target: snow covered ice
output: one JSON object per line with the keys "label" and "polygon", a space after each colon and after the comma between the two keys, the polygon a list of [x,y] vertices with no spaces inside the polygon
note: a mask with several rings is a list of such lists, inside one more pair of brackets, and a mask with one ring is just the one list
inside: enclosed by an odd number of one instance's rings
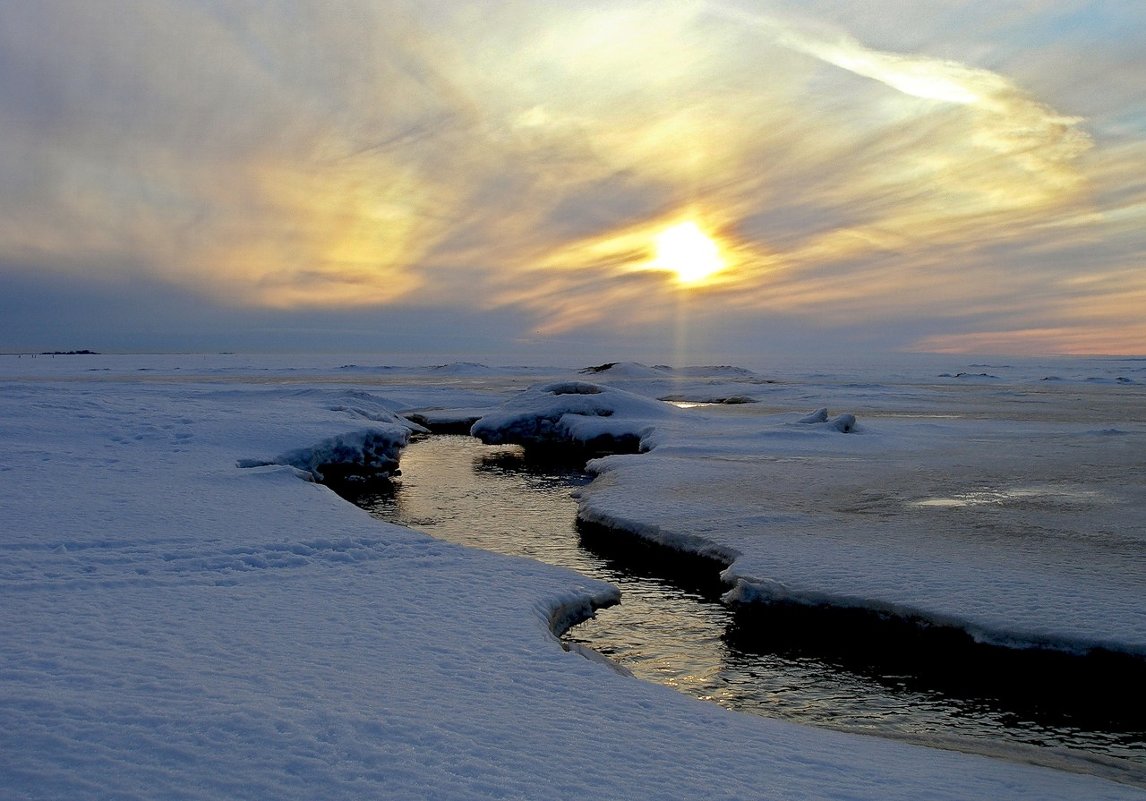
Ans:
{"label": "snow covered ice", "polygon": [[[560,648],[551,621],[610,598],[612,589],[557,568],[458,547],[371,518],[310,479],[323,463],[357,461],[384,468],[411,428],[395,412],[484,408],[491,413],[529,385],[582,380],[609,387],[609,377],[457,366],[453,370],[358,368],[271,358],[94,356],[0,361],[0,594],[0,796],[15,798],[849,798],[1146,799],[1145,791],[1093,777],[808,728],[731,712],[622,675]],[[745,586],[821,592],[928,609],[996,634],[1141,649],[1141,490],[1120,480],[1142,452],[1141,384],[1109,384],[1124,412],[1103,421],[896,418],[908,408],[944,409],[947,389],[766,383],[750,376],[675,376],[659,371],[619,387],[648,401],[681,391],[696,396],[752,395],[758,402],[653,415],[615,410],[599,417],[611,436],[636,432],[650,452],[602,459],[582,509],[660,536],[691,538],[740,553],[732,572]],[[1029,575],[1017,563],[995,574],[986,563],[1009,544],[963,534],[946,513],[1015,516],[1034,514]],[[961,540],[923,543],[957,560],[953,577],[930,578],[919,555],[919,520]],[[824,404],[858,416],[858,429],[848,434],[793,421]],[[901,526],[848,539],[840,519],[862,519],[864,505]],[[1084,551],[1083,520],[1110,564],[1068,566]],[[973,592],[942,599],[965,583],[1003,596],[994,613],[973,603]],[[962,471],[983,438],[997,445],[987,471]],[[764,531],[795,561],[787,574],[768,548],[748,545]],[[829,546],[844,548],[875,575],[843,573]],[[919,574],[918,597],[885,580],[909,569]],[[1022,606],[1027,595],[1040,593],[1063,620]],[[1041,467],[1018,486],[1007,479],[1030,459]],[[1064,576],[1064,588],[1047,594],[1043,570]],[[812,557],[783,542],[799,535],[812,542]],[[590,439],[602,430],[565,425],[568,435]],[[998,409],[999,397],[959,407]],[[1068,393],[1094,386],[1065,377]],[[1068,463],[1088,465],[1084,478],[1067,470]]]}
{"label": "snow covered ice", "polygon": [[[1039,645],[1078,651],[1099,648],[1146,656],[1146,481],[1145,387],[1129,382],[1119,392],[1090,391],[1086,381],[1055,389],[1023,377],[1018,384],[975,398],[969,412],[964,393],[933,384],[908,394],[903,385],[876,399],[869,388],[828,384],[821,391],[864,404],[869,416],[842,414],[830,419],[826,408],[809,415],[716,407],[693,411],[693,425],[663,428],[646,440],[652,451],[639,456],[612,456],[590,464],[600,477],[582,493],[581,517],[678,547],[701,550],[733,561],[724,578],[735,586],[730,597],[742,600],[770,598],[871,608],[956,626],[983,640],[1014,645]],[[1117,427],[1105,414],[1118,414]]]}
{"label": "snow covered ice", "polygon": [[484,416],[473,425],[471,434],[488,444],[518,444],[537,449],[553,450],[570,449],[590,453],[594,451],[615,452],[638,451],[644,436],[653,431],[652,421],[670,417],[674,409],[654,400],[619,389],[583,381],[564,381],[533,387],[506,402],[498,411]]}

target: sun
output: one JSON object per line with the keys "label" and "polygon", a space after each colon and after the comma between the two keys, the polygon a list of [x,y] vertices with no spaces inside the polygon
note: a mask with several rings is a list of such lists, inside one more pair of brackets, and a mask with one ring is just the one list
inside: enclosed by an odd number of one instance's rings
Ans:
{"label": "sun", "polygon": [[716,242],[702,231],[695,222],[687,221],[672,226],[662,231],[654,237],[655,257],[653,263],[655,267],[674,272],[679,283],[689,285],[701,283],[723,269],[725,265]]}

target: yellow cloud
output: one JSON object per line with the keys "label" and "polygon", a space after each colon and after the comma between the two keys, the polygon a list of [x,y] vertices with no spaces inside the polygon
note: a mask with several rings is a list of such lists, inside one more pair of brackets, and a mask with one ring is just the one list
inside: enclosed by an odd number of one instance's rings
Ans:
{"label": "yellow cloud", "polygon": [[[82,270],[87,263],[120,264],[241,303],[281,307],[402,303],[527,308],[548,331],[593,323],[666,319],[679,297],[672,275],[648,269],[655,233],[689,218],[717,235],[727,267],[689,302],[751,313],[772,312],[843,321],[911,315],[936,318],[1027,303],[1060,315],[1059,299],[1084,291],[1063,276],[1115,272],[1140,257],[1146,192],[1128,178],[1146,162],[1141,146],[1095,148],[1079,117],[1057,111],[1003,74],[949,59],[870,48],[847,34],[707,2],[594,5],[444,5],[421,9],[366,2],[292,18],[152,10],[138,37],[96,21],[67,40],[73,51],[93,50],[94,86],[114,96],[74,101],[78,116],[48,131],[6,129],[5,150],[27,195],[0,210],[0,254]],[[1113,293],[1085,301],[1126,314]],[[70,86],[78,72],[61,69],[55,79]],[[162,54],[163,70],[139,72]],[[1034,314],[1030,326],[1051,328]]]}
{"label": "yellow cloud", "polygon": [[1099,325],[1089,326],[1038,328],[929,336],[917,342],[912,349],[921,352],[1031,355],[1054,354],[1084,356],[1141,354],[1146,351],[1146,324],[1109,326]]}
{"label": "yellow cloud", "polygon": [[[733,235],[737,266],[721,276],[720,302],[750,309],[813,310],[844,319],[894,309],[906,284],[922,289],[919,306],[981,302],[1007,285],[1020,292],[1025,277],[1019,273],[1000,281],[979,254],[984,248],[1029,240],[1034,231],[1076,211],[1088,188],[1080,159],[1093,146],[1076,117],[1061,114],[1026,94],[1003,75],[945,60],[872,50],[845,36],[814,35],[794,25],[732,11],[737,26],[696,28],[713,7],[693,7],[652,24],[628,11],[626,24],[604,25],[583,36],[577,26],[560,29],[562,47],[553,47],[549,68],[572,81],[572,97],[551,97],[543,104],[523,103],[518,120],[540,142],[578,141],[584,157],[576,167],[628,170],[637,181],[658,182],[666,202],[637,222],[624,221],[572,241],[555,241],[505,276],[496,296],[504,302],[530,305],[545,317],[583,324],[607,317],[628,302],[628,290],[610,282],[644,259],[653,230],[687,209],[699,209]],[[773,56],[787,50],[834,69],[870,78],[893,91],[880,93],[877,86],[853,98],[841,95],[827,105],[807,87],[830,85],[831,74],[811,75],[809,66]],[[567,271],[588,271],[597,283],[595,315],[570,286]],[[755,63],[723,36],[744,36],[744,21],[757,33]],[[781,232],[787,243],[778,247],[766,230],[771,215],[792,220]],[[569,177],[556,174],[552,186],[556,194],[570,189]],[[806,216],[793,218],[788,208],[808,207]],[[666,85],[654,72],[663,67],[673,82]],[[717,42],[729,46],[717,53],[705,48]],[[513,285],[518,279],[530,285],[527,292]]]}

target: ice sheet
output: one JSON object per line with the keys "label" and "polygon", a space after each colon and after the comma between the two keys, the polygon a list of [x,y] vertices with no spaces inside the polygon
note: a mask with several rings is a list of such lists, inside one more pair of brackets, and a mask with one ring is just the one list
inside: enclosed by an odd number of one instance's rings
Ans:
{"label": "ice sheet", "polygon": [[[777,392],[748,407],[691,409],[692,425],[661,426],[646,438],[650,454],[607,457],[591,464],[600,477],[581,494],[581,516],[588,520],[630,530],[661,542],[736,559],[725,575],[735,586],[729,598],[743,600],[777,598],[888,610],[960,627],[985,640],[1010,645],[1048,645],[1076,651],[1096,647],[1146,655],[1146,433],[1146,388],[1135,378],[1094,380],[1108,364],[1072,369],[1090,377],[1046,384],[1035,371],[982,385],[945,385],[941,376],[916,382],[840,381],[817,376],[787,380]],[[853,433],[842,433],[825,412],[815,415],[796,404],[812,400],[843,403],[859,417]],[[1141,365],[1122,363],[1118,374],[1140,375]]]}
{"label": "ice sheet", "polygon": [[[238,468],[366,428],[362,410],[381,417],[392,405],[376,375],[359,386],[346,386],[337,365],[300,374],[285,367],[251,365],[220,376],[191,357],[149,357],[147,373],[129,369],[130,357],[88,357],[42,367],[0,358],[0,600],[0,795],[15,798],[543,798],[1122,799],[1146,797],[1146,793],[1099,779],[788,725],[730,712],[621,675],[561,648],[548,630],[553,613],[610,596],[610,589],[562,570],[440,543],[415,532],[379,523],[283,464]],[[854,435],[820,433],[829,452]],[[473,396],[461,390],[457,406],[472,406]],[[870,430],[854,441],[879,443]]]}

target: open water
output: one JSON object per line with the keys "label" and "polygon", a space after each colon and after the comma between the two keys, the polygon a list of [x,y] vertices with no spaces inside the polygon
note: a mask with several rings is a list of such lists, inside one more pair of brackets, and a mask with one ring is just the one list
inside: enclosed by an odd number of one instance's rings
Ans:
{"label": "open water", "polygon": [[[413,442],[402,455],[402,475],[387,486],[356,494],[339,490],[383,520],[422,530],[440,539],[560,565],[619,586],[623,601],[568,631],[564,639],[595,649],[637,675],[734,709],[815,725],[900,739],[1098,774],[1146,787],[1146,721],[1111,710],[1092,710],[1071,700],[1071,688],[1039,681],[1034,695],[1010,692],[1005,684],[957,681],[915,672],[914,664],[837,647],[847,636],[847,620],[819,636],[805,636],[822,621],[777,614],[747,621],[719,602],[718,565],[641,544],[616,532],[578,527],[572,491],[590,479],[574,467],[530,461],[516,446],[487,446],[468,436],[436,435]],[[970,665],[954,675],[971,675],[995,668]]]}

